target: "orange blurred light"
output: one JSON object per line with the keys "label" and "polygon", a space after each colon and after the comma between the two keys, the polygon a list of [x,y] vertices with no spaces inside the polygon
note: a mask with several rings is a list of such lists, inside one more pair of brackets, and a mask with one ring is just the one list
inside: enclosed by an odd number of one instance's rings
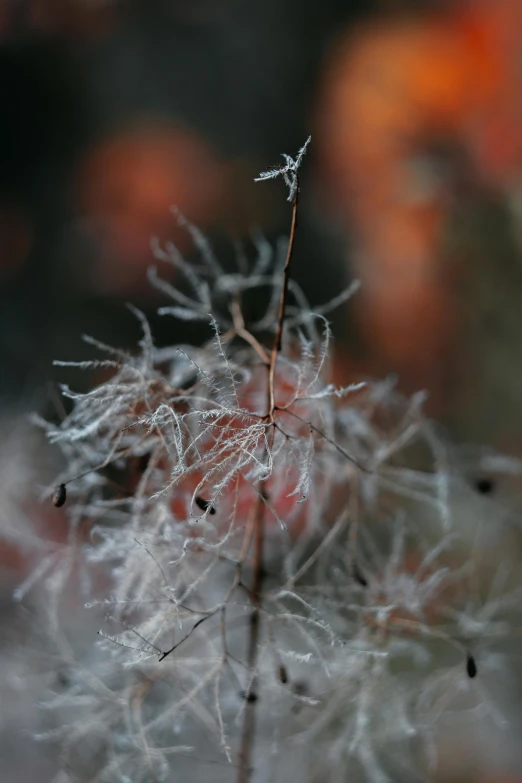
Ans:
{"label": "orange blurred light", "polygon": [[103,141],[91,151],[83,162],[78,178],[78,199],[85,230],[100,249],[100,259],[93,272],[96,286],[102,291],[123,294],[139,290],[145,279],[145,271],[151,261],[150,246],[151,237],[158,236],[161,240],[172,239],[183,249],[189,245],[188,235],[178,231],[170,210],[174,204],[190,220],[203,229],[214,223],[226,201],[228,169],[208,143],[194,132],[183,129],[149,124],[132,130],[128,130]]}
{"label": "orange blurred light", "polygon": [[404,16],[370,22],[342,37],[327,66],[316,117],[320,164],[325,177],[324,192],[333,196],[327,209],[349,228],[357,274],[363,285],[355,305],[360,331],[377,363],[376,371],[395,369],[408,386],[429,386],[434,393],[443,381],[441,373],[451,354],[458,314],[451,296],[451,272],[440,256],[440,244],[452,204],[447,182],[430,178],[422,164],[430,160],[431,147],[440,143],[465,150],[479,179],[508,189],[522,173],[522,104],[516,56],[522,42],[522,5],[516,0],[502,0],[494,4],[479,1],[454,5],[444,12]]}

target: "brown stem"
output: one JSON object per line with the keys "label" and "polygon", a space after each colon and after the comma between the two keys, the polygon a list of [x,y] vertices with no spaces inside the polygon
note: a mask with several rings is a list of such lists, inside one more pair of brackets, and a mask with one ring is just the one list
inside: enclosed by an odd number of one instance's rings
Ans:
{"label": "brown stem", "polygon": [[254,336],[246,329],[240,307],[237,301],[234,301],[231,306],[231,310],[234,326],[233,333],[244,340],[249,343],[260,357],[265,365],[269,366],[270,360],[265,349]]}
{"label": "brown stem", "polygon": [[[257,503],[254,530],[253,580],[251,596],[254,608],[251,614],[248,656],[248,667],[251,673],[250,691],[256,693],[256,679],[254,672],[257,661],[257,651],[259,642],[261,598],[264,574],[263,558],[264,526],[263,482],[261,482]],[[272,442],[277,425],[274,419],[274,414],[278,409],[275,402],[275,380],[277,357],[281,350],[284,327],[285,308],[288,292],[290,266],[293,252],[296,232],[299,187],[297,182],[293,203],[291,228],[287,253],[283,270],[283,282],[275,337],[270,356],[268,372],[267,409],[266,420],[272,423]],[[239,769],[237,783],[249,783],[251,775],[251,763],[255,725],[255,712],[257,699],[247,700],[239,758]],[[339,447],[324,433],[311,425],[310,426],[340,450],[345,457],[363,469],[354,458]],[[282,408],[284,412],[300,417]]]}
{"label": "brown stem", "polygon": [[[259,490],[254,527],[253,577],[252,592],[253,611],[250,620],[248,659],[248,666],[251,673],[250,690],[255,692],[256,680],[254,673],[257,660],[257,649],[259,644],[261,596],[264,575],[263,556],[264,534],[264,520],[263,481]],[[296,233],[299,186],[297,181],[293,202],[291,227],[288,248],[283,271],[283,281],[275,336],[268,367],[267,420],[273,424],[272,435],[272,443],[275,430],[274,414],[276,410],[275,397],[275,378],[277,358],[282,346],[286,300],[288,294],[289,274]],[[237,783],[248,783],[251,775],[251,763],[255,725],[255,711],[258,700],[248,700],[245,706],[245,716],[239,756],[239,769]]]}
{"label": "brown stem", "polygon": [[277,356],[281,349],[284,326],[284,318],[286,302],[288,291],[290,265],[293,252],[297,223],[299,185],[297,182],[293,202],[291,227],[288,248],[283,271],[283,284],[280,302],[278,318],[275,338],[270,357],[269,374],[269,406],[268,416],[272,421],[275,408],[275,375]]}
{"label": "brown stem", "polygon": [[[249,692],[256,692],[256,678],[253,674],[257,660],[257,651],[259,642],[261,593],[263,578],[263,552],[264,530],[264,505],[262,497],[258,495],[257,503],[254,533],[253,581],[251,594],[254,607],[250,619],[249,645],[247,661],[249,670],[251,674]],[[256,700],[247,700],[245,707],[245,713],[239,758],[239,767],[237,783],[249,783],[251,770],[251,762],[255,724],[255,716]]]}

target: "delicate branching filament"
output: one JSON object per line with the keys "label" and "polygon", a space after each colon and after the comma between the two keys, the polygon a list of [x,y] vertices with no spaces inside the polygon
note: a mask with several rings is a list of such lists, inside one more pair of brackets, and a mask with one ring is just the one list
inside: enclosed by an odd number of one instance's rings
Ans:
{"label": "delicate branching filament", "polygon": [[[159,314],[209,326],[203,344],[157,347],[144,314],[131,307],[144,332],[136,356],[86,338],[106,359],[56,365],[104,371],[108,379],[83,394],[61,386],[71,410],[58,425],[37,420],[63,454],[63,473],[42,494],[67,513],[70,539],[40,549],[37,567],[15,594],[20,601],[31,591],[54,641],[51,658],[56,668],[67,672],[42,700],[53,717],[52,736],[61,742],[62,778],[112,783],[210,779],[216,769],[224,783],[366,780],[371,783],[410,779],[429,780],[437,753],[434,726],[448,714],[467,725],[483,716],[501,726],[501,708],[485,689],[502,653],[520,637],[522,592],[513,563],[515,530],[511,508],[498,523],[492,514],[501,485],[487,460],[464,476],[449,445],[422,413],[422,394],[404,399],[390,378],[380,381],[356,378],[344,388],[330,381],[330,328],[325,315],[355,292],[355,285],[314,313],[294,278],[301,167],[310,139],[296,155],[258,178],[285,180],[291,205],[290,233],[285,254],[277,255],[266,241],[256,236],[233,272],[223,268],[205,237],[176,210],[173,217],[192,239],[199,258],[188,262],[171,243],[153,246],[158,263],[149,278],[167,300]],[[67,617],[70,597],[82,591],[94,624],[87,650]],[[244,303],[259,290],[267,309],[253,320]],[[432,767],[412,751],[412,738],[425,748]],[[165,263],[177,277],[177,288],[160,276]],[[510,461],[507,472],[522,473],[521,466]],[[87,761],[78,749],[95,747]]]}

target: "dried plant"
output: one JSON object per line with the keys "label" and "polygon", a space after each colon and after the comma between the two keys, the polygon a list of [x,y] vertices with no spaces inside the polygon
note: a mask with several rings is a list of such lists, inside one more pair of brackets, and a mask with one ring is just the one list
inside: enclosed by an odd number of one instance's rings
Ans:
{"label": "dried plant", "polygon": [[[290,275],[298,211],[299,171],[308,143],[296,155],[259,178],[284,177],[292,204],[292,226],[286,254],[279,258],[265,241],[255,240],[256,257],[247,269],[243,258],[234,273],[224,271],[204,237],[178,213],[175,218],[191,234],[200,258],[190,265],[172,245],[154,247],[157,260],[174,266],[187,285],[178,291],[151,269],[150,279],[171,301],[160,313],[210,324],[209,340],[201,346],[156,347],[144,315],[132,308],[144,331],[137,357],[89,339],[107,358],[91,362],[56,364],[103,371],[108,379],[85,394],[62,387],[73,408],[58,427],[38,420],[63,453],[65,469],[48,495],[69,514],[70,542],[45,558],[17,595],[20,600],[38,584],[38,618],[55,645],[46,652],[59,678],[49,676],[40,738],[54,738],[61,747],[59,782],[140,783],[155,781],[347,781],[429,780],[436,772],[439,727],[449,721],[503,720],[489,673],[511,664],[505,641],[515,639],[521,592],[509,564],[516,539],[512,513],[489,515],[491,499],[469,484],[469,473],[422,413],[423,394],[404,400],[389,379],[339,388],[328,382],[330,330],[325,315],[354,292],[355,286],[315,313]],[[89,624],[81,632],[63,619],[74,592],[81,591],[90,613],[101,625],[97,644],[89,643]],[[252,319],[247,304],[252,291],[267,307]],[[515,460],[497,472],[521,472]]]}

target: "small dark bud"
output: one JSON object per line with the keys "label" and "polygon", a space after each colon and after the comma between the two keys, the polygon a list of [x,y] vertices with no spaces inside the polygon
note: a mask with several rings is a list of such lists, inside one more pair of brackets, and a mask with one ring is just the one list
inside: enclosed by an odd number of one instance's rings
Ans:
{"label": "small dark bud", "polygon": [[245,700],[248,703],[255,703],[258,699],[257,695],[253,692],[251,692],[241,691],[240,694],[241,698]]}
{"label": "small dark bud", "polygon": [[66,494],[66,488],[65,484],[61,484],[56,486],[52,494],[52,502],[54,506],[58,508],[63,506],[65,504],[67,495]]}
{"label": "small dark bud", "polygon": [[140,473],[144,473],[150,463],[151,454],[147,453],[136,458],[137,463],[137,467]]}
{"label": "small dark bud", "polygon": [[475,660],[473,656],[469,652],[466,661],[466,668],[467,674],[469,678],[474,678],[477,674],[477,668]]}
{"label": "small dark bud", "polygon": [[214,515],[216,512],[216,510],[209,501],[206,500],[199,496],[194,499],[196,504],[203,512],[208,510],[210,515]]}
{"label": "small dark bud", "polygon": [[70,683],[70,679],[67,672],[63,670],[59,670],[57,673],[57,680],[60,685],[64,687],[67,687]]}
{"label": "small dark bud", "polygon": [[356,562],[355,564],[354,562],[352,571],[353,577],[358,584],[364,587],[368,587],[368,582],[366,578],[360,569]]}
{"label": "small dark bud", "polygon": [[293,689],[295,694],[298,695],[302,696],[307,694],[309,690],[307,684],[303,681],[299,681],[294,684],[294,685]]}
{"label": "small dark bud", "polygon": [[288,676],[286,668],[284,665],[280,665],[278,669],[278,673],[279,679],[282,684],[287,684],[288,680]]}
{"label": "small dark bud", "polygon": [[492,479],[483,477],[477,480],[475,484],[476,490],[481,494],[491,494],[494,490],[494,483]]}

